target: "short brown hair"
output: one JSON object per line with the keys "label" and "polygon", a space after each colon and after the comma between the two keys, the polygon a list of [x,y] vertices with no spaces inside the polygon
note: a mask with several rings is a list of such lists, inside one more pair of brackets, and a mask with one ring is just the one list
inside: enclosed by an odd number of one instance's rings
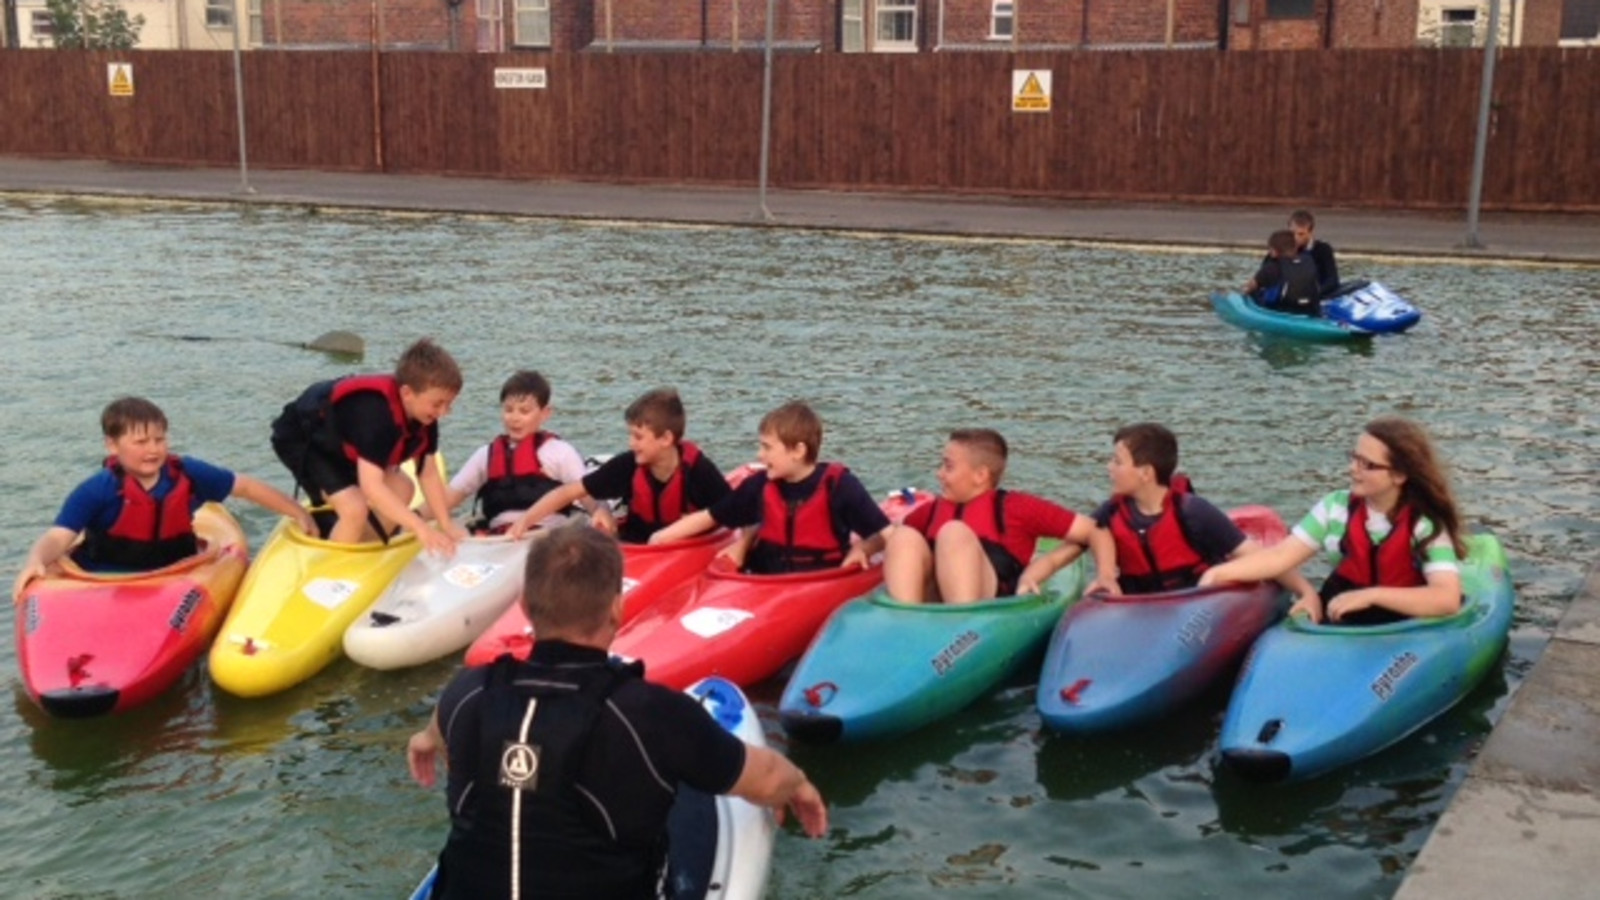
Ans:
{"label": "short brown hair", "polygon": [[1126,447],[1135,466],[1150,465],[1153,469],[1157,483],[1163,486],[1168,485],[1178,463],[1178,444],[1175,435],[1163,425],[1151,421],[1124,426],[1114,434],[1114,444],[1121,443]]}
{"label": "short brown hair", "polygon": [[758,430],[760,434],[772,433],[787,448],[803,442],[807,449],[805,462],[816,463],[823,438],[823,425],[819,416],[803,401],[791,401],[780,406],[766,414],[761,421]]}
{"label": "short brown hair", "polygon": [[101,417],[102,431],[105,437],[115,440],[128,432],[140,427],[147,429],[158,428],[165,432],[168,428],[168,420],[160,407],[146,398],[135,396],[124,396],[114,400],[103,409]]}
{"label": "short brown hair", "polygon": [[580,523],[551,529],[534,541],[528,551],[524,579],[523,608],[539,636],[556,635],[591,634],[606,624],[613,604],[622,591],[623,559],[616,539],[596,529]]}
{"label": "short brown hair", "polygon": [[948,442],[962,445],[973,455],[975,463],[989,469],[993,476],[993,485],[998,486],[1003,477],[1007,463],[1009,451],[1008,444],[998,431],[984,428],[954,430],[949,434]]}
{"label": "short brown hair", "polygon": [[671,433],[675,443],[681,441],[686,428],[686,414],[679,393],[669,386],[648,391],[630,404],[625,411],[625,420],[628,425],[648,428],[657,435]]}
{"label": "short brown hair", "polygon": [[1281,256],[1287,257],[1293,256],[1298,248],[1293,232],[1286,230],[1278,230],[1271,233],[1268,243],[1270,249]]}
{"label": "short brown hair", "polygon": [[500,392],[501,403],[512,397],[532,397],[541,408],[549,406],[552,390],[549,381],[537,371],[527,370],[519,370],[511,375],[504,383]]}
{"label": "short brown hair", "polygon": [[1315,224],[1315,218],[1310,211],[1303,209],[1297,209],[1289,216],[1289,222],[1293,225],[1299,225],[1314,230]]}
{"label": "short brown hair", "polygon": [[459,394],[463,386],[463,378],[459,367],[453,357],[430,338],[422,338],[413,343],[400,356],[396,363],[395,376],[398,383],[420,393],[433,388],[440,388]]}

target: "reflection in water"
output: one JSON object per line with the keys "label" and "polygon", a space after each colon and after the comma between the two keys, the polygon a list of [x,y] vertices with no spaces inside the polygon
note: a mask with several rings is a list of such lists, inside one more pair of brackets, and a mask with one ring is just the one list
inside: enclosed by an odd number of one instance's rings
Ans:
{"label": "reflection in water", "polygon": [[[1111,433],[1131,420],[1161,420],[1180,435],[1184,467],[1220,506],[1263,502],[1293,521],[1346,477],[1348,444],[1367,418],[1396,410],[1426,421],[1451,461],[1469,518],[1492,525],[1510,551],[1519,600],[1510,659],[1493,681],[1451,714],[1374,759],[1303,786],[1243,785],[1215,767],[1220,694],[1145,731],[1087,739],[1041,734],[1028,670],[1015,684],[947,721],[893,741],[846,747],[787,747],[769,710],[779,685],[756,689],[771,738],[803,764],[833,805],[832,832],[820,841],[780,839],[770,897],[907,897],[941,889],[1010,897],[1371,896],[1391,893],[1513,685],[1525,673],[1592,559],[1600,449],[1599,308],[1592,272],[1348,261],[1352,273],[1402,287],[1427,315],[1414,334],[1340,346],[1302,345],[1253,337],[1220,322],[1205,301],[1211,288],[1248,278],[1255,254],[1161,253],[1037,243],[865,237],[768,229],[679,228],[0,199],[0,241],[28,251],[0,256],[0,350],[14,389],[1,399],[11,436],[7,489],[0,493],[0,557],[18,561],[75,483],[99,465],[98,411],[115,391],[150,394],[169,414],[174,448],[288,486],[265,440],[272,414],[310,381],[384,366],[419,334],[433,334],[461,360],[468,384],[443,428],[444,455],[458,461],[499,430],[497,387],[514,368],[537,367],[555,383],[553,429],[588,453],[614,453],[627,443],[620,411],[647,386],[675,384],[689,405],[689,434],[726,468],[752,457],[760,415],[789,397],[808,398],[826,419],[825,457],[846,461],[873,491],[932,483],[945,432],[960,425],[998,427],[1012,445],[1006,483],[1088,510],[1104,496]],[[0,757],[15,786],[0,817],[0,865],[37,897],[103,894],[109,872],[126,896],[402,896],[441,846],[447,816],[441,795],[411,786],[400,754],[458,660],[401,672],[373,672],[342,662],[282,696],[243,701],[212,690],[200,668],[154,705],[112,721],[51,722],[20,697],[0,720]],[[366,338],[364,366],[292,347],[339,328]],[[257,550],[274,523],[272,515],[242,504],[236,512]],[[131,315],[141,331],[209,337],[181,342],[128,334]]]}

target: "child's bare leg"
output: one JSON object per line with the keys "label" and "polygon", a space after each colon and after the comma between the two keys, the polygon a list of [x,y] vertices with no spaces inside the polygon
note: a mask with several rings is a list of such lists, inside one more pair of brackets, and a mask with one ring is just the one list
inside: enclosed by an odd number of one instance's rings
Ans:
{"label": "child's bare leg", "polygon": [[891,530],[886,543],[883,564],[886,588],[893,599],[906,603],[923,603],[929,598],[934,568],[932,551],[926,540],[917,530],[901,525]]}
{"label": "child's bare leg", "polygon": [[326,540],[338,543],[359,543],[369,539],[368,506],[359,488],[355,486],[350,486],[327,496],[327,503],[338,517]]}
{"label": "child's bare leg", "polygon": [[[410,506],[415,490],[414,482],[403,472],[396,468],[385,472],[385,485],[403,505]],[[398,529],[398,524],[379,513],[373,509],[374,516],[381,524],[386,534],[393,535]],[[374,540],[379,536],[373,534]]]}
{"label": "child's bare leg", "polygon": [[946,604],[964,604],[995,597],[998,586],[997,576],[977,535],[964,523],[957,521],[947,523],[940,529],[934,550],[936,576],[940,595]]}

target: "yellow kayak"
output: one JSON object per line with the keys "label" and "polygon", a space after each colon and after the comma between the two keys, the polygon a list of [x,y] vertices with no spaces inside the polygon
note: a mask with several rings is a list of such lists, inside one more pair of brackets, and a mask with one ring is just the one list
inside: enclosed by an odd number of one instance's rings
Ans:
{"label": "yellow kayak", "polygon": [[421,549],[416,535],[406,531],[387,542],[336,543],[305,535],[287,518],[279,523],[252,564],[209,656],[211,678],[226,691],[242,697],[264,696],[290,688],[320,671],[341,654],[343,633],[373,603]]}

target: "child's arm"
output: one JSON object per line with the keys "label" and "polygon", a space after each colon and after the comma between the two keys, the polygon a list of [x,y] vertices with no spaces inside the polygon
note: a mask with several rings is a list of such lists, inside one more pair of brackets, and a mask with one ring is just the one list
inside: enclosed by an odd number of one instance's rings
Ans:
{"label": "child's arm", "polygon": [[319,528],[307,509],[284,493],[264,482],[243,474],[235,473],[234,484],[230,497],[238,497],[294,520],[303,533],[314,536],[319,534]]}
{"label": "child's arm", "polygon": [[[427,551],[448,554],[453,553],[454,541],[452,537],[431,527],[416,513],[388,486],[386,470],[363,458],[356,461],[358,486],[370,509],[385,519],[415,533]],[[423,485],[425,498],[428,483],[426,479],[428,470],[432,470],[434,489],[443,500],[436,470],[430,461],[419,479]]]}
{"label": "child's arm", "polygon": [[468,537],[466,531],[454,521],[451,515],[453,504],[448,503],[447,488],[439,469],[436,456],[430,452],[418,464],[419,471],[418,480],[426,504],[442,532],[451,539],[446,553],[454,550],[454,542]]}
{"label": "child's arm", "polygon": [[1240,582],[1273,579],[1297,568],[1315,555],[1316,549],[1296,537],[1290,537],[1268,548],[1232,559],[1202,573],[1199,583],[1203,587],[1229,582]]}
{"label": "child's arm", "polygon": [[[573,503],[589,496],[581,480],[564,484],[546,493],[515,522],[511,526],[507,533],[514,539],[519,539],[538,524],[550,516],[568,507]],[[614,522],[610,533],[615,533]]]}
{"label": "child's arm", "polygon": [[35,579],[45,576],[49,567],[64,556],[78,538],[78,532],[59,526],[52,526],[44,532],[32,547],[14,583],[13,598],[14,602],[21,602],[28,584]]}
{"label": "child's arm", "polygon": [[712,529],[717,524],[708,510],[700,510],[681,518],[676,522],[654,533],[649,540],[651,545],[665,544],[691,537]]}
{"label": "child's arm", "polygon": [[1092,539],[1096,530],[1094,521],[1089,517],[1075,515],[1072,522],[1060,545],[1049,552],[1038,556],[1030,562],[1018,579],[1018,594],[1037,594],[1044,583],[1057,572],[1078,558],[1087,546],[1092,548]]}
{"label": "child's arm", "polygon": [[[1314,622],[1322,622],[1323,612],[1320,595],[1299,570],[1297,566],[1277,576],[1274,580],[1296,597],[1289,611],[1289,616],[1304,613]],[[1247,537],[1230,555],[1231,560],[1261,552],[1263,548],[1260,543]]]}
{"label": "child's arm", "polygon": [[728,569],[732,571],[738,571],[743,568],[745,561],[759,531],[759,526],[749,526],[740,530],[735,540],[718,553],[714,561],[726,560]]}
{"label": "child's arm", "polygon": [[1084,593],[1101,591],[1111,596],[1122,596],[1119,579],[1120,569],[1118,564],[1115,540],[1109,529],[1096,526],[1090,538],[1090,548],[1096,567],[1096,576]]}
{"label": "child's arm", "polygon": [[1349,614],[1373,607],[1380,607],[1411,618],[1427,618],[1451,615],[1460,610],[1461,588],[1459,573],[1455,571],[1427,572],[1427,585],[1415,587],[1403,587],[1377,586],[1349,591],[1339,594],[1328,603],[1325,611],[1327,618],[1337,621]]}
{"label": "child's arm", "polygon": [[882,552],[885,548],[889,531],[896,526],[891,526],[863,540],[855,542],[849,549],[841,563],[839,568],[867,568],[870,564],[872,557]]}

